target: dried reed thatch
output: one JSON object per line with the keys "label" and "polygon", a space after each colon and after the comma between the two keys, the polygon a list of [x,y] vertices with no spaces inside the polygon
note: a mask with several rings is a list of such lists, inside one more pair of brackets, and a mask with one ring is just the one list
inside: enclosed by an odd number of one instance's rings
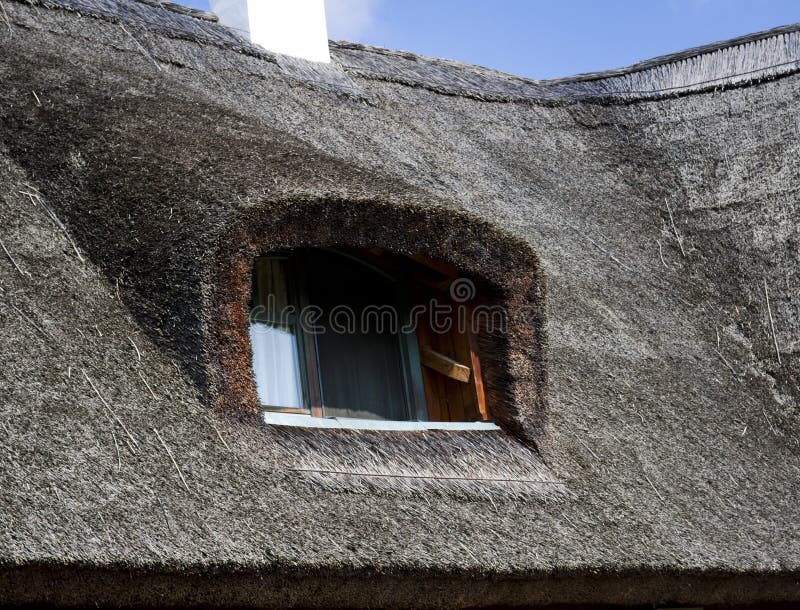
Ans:
{"label": "dried reed thatch", "polygon": [[[269,54],[204,16],[151,0],[0,0],[0,405],[0,601],[124,605],[468,606],[498,604],[735,604],[797,601],[800,570],[799,440],[800,218],[798,27],[792,26],[655,60],[624,70],[540,83],[453,62],[334,42],[332,65],[322,68]],[[214,406],[250,392],[241,353],[235,359],[238,267],[271,241],[299,246],[330,241],[337,230],[350,242],[449,257],[512,303],[534,306],[535,316],[492,355],[493,392],[504,431],[400,433],[267,428]]]}

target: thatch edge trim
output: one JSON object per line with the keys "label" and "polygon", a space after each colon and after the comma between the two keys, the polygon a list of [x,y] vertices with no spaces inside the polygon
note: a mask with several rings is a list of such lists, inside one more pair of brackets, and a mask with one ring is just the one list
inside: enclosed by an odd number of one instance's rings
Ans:
{"label": "thatch edge trim", "polygon": [[236,31],[210,19],[200,17],[187,11],[174,10],[163,5],[135,0],[129,3],[134,12],[152,10],[154,14],[163,13],[166,17],[163,23],[152,20],[136,19],[137,15],[117,13],[104,9],[99,3],[106,0],[8,0],[31,7],[39,7],[49,10],[59,10],[77,15],[99,19],[110,23],[125,24],[137,27],[177,40],[186,40],[200,44],[205,44],[247,55],[272,63],[277,63],[277,55],[251,43],[240,36]]}
{"label": "thatch edge trim", "polygon": [[[800,71],[800,55],[788,61],[774,62],[734,73],[724,73],[721,59],[712,67],[696,65],[699,58],[716,57],[721,53],[732,51],[740,54],[739,63],[757,60],[758,54],[752,49],[766,41],[800,34],[800,24],[790,24],[653,58],[627,67],[548,80],[532,80],[473,65],[353,43],[331,41],[333,68],[339,74],[329,82],[322,82],[315,70],[300,70],[294,75],[302,79],[308,72],[308,84],[336,90],[343,87],[342,93],[353,95],[353,86],[347,82],[347,75],[423,88],[442,94],[474,98],[484,101],[556,104],[582,101],[602,102],[650,100],[735,86],[744,86]],[[152,30],[168,37],[212,45],[280,64],[280,57],[246,41],[228,27],[149,3],[137,2],[131,4],[173,15],[170,23],[143,22],[130,15],[114,14],[95,3],[90,4],[85,0],[11,0],[16,2],[53,9],[61,9],[118,23],[122,22]],[[369,54],[395,62],[390,70],[369,64]],[[363,60],[352,63],[338,51],[363,54]],[[690,79],[693,71],[706,71],[702,80]],[[659,86],[673,79],[688,81],[675,86]],[[633,80],[632,86],[618,87],[619,79]],[[414,62],[414,69],[407,69],[401,63]]]}
{"label": "thatch edge trim", "polygon": [[654,566],[631,567],[612,571],[582,565],[559,571],[518,574],[435,573],[429,570],[397,570],[390,573],[350,569],[289,569],[278,572],[271,568],[250,566],[245,568],[180,566],[169,567],[78,564],[40,561],[0,567],[0,598],[7,604],[31,604],[82,605],[88,602],[116,607],[150,606],[257,607],[469,607],[493,605],[550,605],[554,603],[591,607],[601,604],[660,604],[742,605],[757,603],[766,608],[800,599],[797,586],[800,570],[733,571],[721,568],[699,571],[664,570]]}
{"label": "thatch edge trim", "polygon": [[724,49],[735,47],[784,34],[800,31],[800,22],[798,22],[724,40],[718,41],[655,57],[622,67],[593,72],[581,73],[570,76],[547,79],[532,79],[474,64],[463,63],[448,59],[428,56],[371,45],[339,40],[330,42],[334,48],[356,50],[384,55],[401,57],[412,60],[446,64],[452,67],[458,67],[478,73],[492,74],[523,83],[547,86],[599,80],[626,75],[646,70]]}
{"label": "thatch edge trim", "polygon": [[794,23],[769,29],[724,40],[710,43],[640,61],[625,67],[594,72],[577,74],[572,76],[540,80],[541,84],[550,85],[597,80],[630,74],[677,62],[724,49],[740,46],[751,42],[755,42],[787,33],[800,32],[800,23]]}
{"label": "thatch edge trim", "polygon": [[[606,103],[651,100],[749,85],[770,79],[789,75],[800,71],[800,53],[793,54],[789,60],[784,55],[766,65],[759,64],[762,58],[759,52],[766,43],[783,41],[787,47],[797,46],[800,35],[800,24],[743,37],[641,62],[630,67],[568,78],[537,81],[450,60],[429,58],[351,43],[335,43],[343,53],[336,55],[348,74],[371,80],[378,80],[427,89],[441,94],[468,97],[489,102],[526,102],[548,104],[584,102]],[[354,57],[349,51],[365,52],[382,59],[371,63],[368,56]],[[725,68],[729,63],[752,64],[745,69],[732,71]],[[386,58],[394,60],[394,64],[388,66]],[[736,62],[731,62],[731,54],[736,54]]]}

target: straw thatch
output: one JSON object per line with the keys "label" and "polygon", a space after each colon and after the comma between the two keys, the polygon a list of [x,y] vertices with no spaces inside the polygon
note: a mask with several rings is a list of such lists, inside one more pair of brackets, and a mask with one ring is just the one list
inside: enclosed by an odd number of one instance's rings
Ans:
{"label": "straw thatch", "polygon": [[[334,63],[325,69],[258,50],[215,22],[150,1],[74,0],[0,1],[0,460],[0,601],[128,605],[472,606],[494,604],[735,604],[796,601],[800,594],[798,384],[800,295],[797,28],[789,27],[648,62],[629,70],[537,83],[457,63],[341,43],[332,45]],[[249,395],[246,365],[235,352],[241,264],[270,243],[300,246],[331,242],[336,237],[348,243],[427,253],[462,265],[487,296],[535,313],[502,342],[489,339],[492,388],[502,432],[391,432],[268,428],[225,406]]]}

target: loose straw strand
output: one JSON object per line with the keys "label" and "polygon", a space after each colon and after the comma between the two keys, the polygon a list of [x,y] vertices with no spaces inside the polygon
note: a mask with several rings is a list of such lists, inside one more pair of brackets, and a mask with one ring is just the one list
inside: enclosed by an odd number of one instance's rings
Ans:
{"label": "loose straw strand", "polygon": [[162,438],[157,429],[152,428],[153,431],[162,445],[166,451],[172,462],[183,484],[187,491],[191,493],[191,490],[188,485],[171,451]]}

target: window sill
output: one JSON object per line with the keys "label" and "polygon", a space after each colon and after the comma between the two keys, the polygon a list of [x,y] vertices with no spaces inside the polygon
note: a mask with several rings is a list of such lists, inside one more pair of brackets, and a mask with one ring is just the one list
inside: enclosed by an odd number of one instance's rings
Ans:
{"label": "window sill", "polygon": [[262,413],[264,422],[269,425],[317,428],[326,428],[364,430],[411,431],[442,430],[480,430],[491,431],[501,429],[492,422],[436,422],[414,421],[395,421],[349,418],[325,417],[313,417],[308,415],[265,411]]}

